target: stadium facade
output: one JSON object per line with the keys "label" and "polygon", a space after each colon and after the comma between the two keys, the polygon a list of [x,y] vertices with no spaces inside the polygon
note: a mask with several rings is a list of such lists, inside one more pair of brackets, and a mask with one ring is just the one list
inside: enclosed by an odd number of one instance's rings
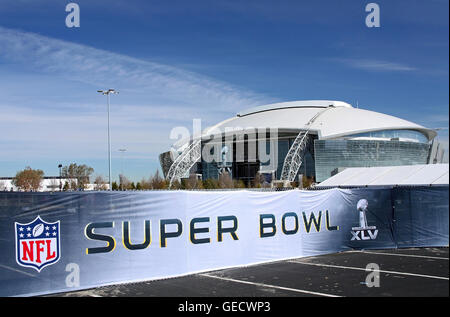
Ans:
{"label": "stadium facade", "polygon": [[164,175],[171,182],[196,174],[203,179],[216,178],[225,171],[235,179],[251,182],[258,175],[264,176],[267,181],[278,180],[291,182],[298,181],[299,174],[309,177],[320,183],[342,169],[352,167],[393,166],[438,163],[442,162],[443,152],[441,145],[435,139],[437,133],[433,130],[399,118],[376,112],[353,107],[349,104],[341,101],[319,100],[307,100],[272,104],[253,108],[239,113],[235,117],[225,120],[195,136],[176,142],[170,151],[160,154],[160,161]]}

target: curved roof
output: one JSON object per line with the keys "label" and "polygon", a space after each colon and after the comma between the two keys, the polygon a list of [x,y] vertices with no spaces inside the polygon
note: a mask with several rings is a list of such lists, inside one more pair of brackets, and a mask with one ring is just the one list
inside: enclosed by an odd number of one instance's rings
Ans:
{"label": "curved roof", "polygon": [[278,103],[260,106],[239,112],[236,116],[240,117],[261,112],[280,109],[295,108],[326,108],[330,106],[338,107],[342,107],[353,108],[350,104],[340,101],[322,100],[308,100],[304,101],[298,101]]}
{"label": "curved roof", "polygon": [[436,132],[414,123],[392,116],[368,110],[354,108],[349,104],[341,101],[319,100],[310,100],[306,101],[299,101],[271,104],[250,109],[239,113],[234,117],[221,122],[214,126],[204,131],[204,135],[209,134],[215,134],[219,131],[256,128],[276,128],[280,131],[297,131],[309,128],[307,124],[314,116],[322,112],[310,126],[311,131],[316,131],[320,139],[330,139],[347,135],[382,130],[415,130],[423,133],[430,141],[436,136]]}

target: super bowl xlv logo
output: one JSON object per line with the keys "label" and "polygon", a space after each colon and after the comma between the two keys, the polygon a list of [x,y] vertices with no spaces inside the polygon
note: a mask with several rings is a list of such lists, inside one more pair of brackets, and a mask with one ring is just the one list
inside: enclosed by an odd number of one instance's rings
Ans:
{"label": "super bowl xlv logo", "polygon": [[35,269],[39,272],[45,267],[56,263],[60,258],[60,221],[51,223],[43,220],[38,216],[32,222],[26,223],[21,223],[15,222],[16,262],[20,265],[26,267],[31,267]]}
{"label": "super bowl xlv logo", "polygon": [[366,199],[360,199],[357,204],[357,210],[359,213],[359,227],[352,227],[351,233],[352,235],[351,241],[356,240],[375,240],[378,234],[378,231],[375,226],[368,226],[367,222],[366,213],[368,210],[368,203]]}

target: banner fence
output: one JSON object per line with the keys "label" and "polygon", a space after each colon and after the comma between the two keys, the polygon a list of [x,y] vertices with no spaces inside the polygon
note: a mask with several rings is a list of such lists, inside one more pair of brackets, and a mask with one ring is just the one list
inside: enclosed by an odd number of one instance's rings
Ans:
{"label": "banner fence", "polygon": [[271,192],[263,191],[170,191],[116,192],[66,192],[44,193],[0,192],[0,296],[27,296],[84,289],[105,285],[179,276],[197,272],[356,249],[373,249],[436,246],[449,246],[449,205],[448,186],[437,187],[332,189],[311,191],[292,190]]}

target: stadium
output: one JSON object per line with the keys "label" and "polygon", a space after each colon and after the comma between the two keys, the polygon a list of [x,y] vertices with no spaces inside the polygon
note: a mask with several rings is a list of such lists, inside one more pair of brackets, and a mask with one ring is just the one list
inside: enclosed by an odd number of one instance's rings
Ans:
{"label": "stadium", "polygon": [[441,163],[443,158],[443,149],[435,138],[437,134],[434,130],[393,116],[354,107],[346,102],[326,100],[306,100],[271,104],[248,109],[205,130],[199,135],[175,143],[170,151],[160,154],[160,162],[165,178],[171,182],[195,174],[203,179],[217,179],[224,171],[233,178],[247,183],[253,181],[257,176],[270,183],[277,181],[287,184],[305,176],[319,183],[346,168],[357,167],[394,166]]}

